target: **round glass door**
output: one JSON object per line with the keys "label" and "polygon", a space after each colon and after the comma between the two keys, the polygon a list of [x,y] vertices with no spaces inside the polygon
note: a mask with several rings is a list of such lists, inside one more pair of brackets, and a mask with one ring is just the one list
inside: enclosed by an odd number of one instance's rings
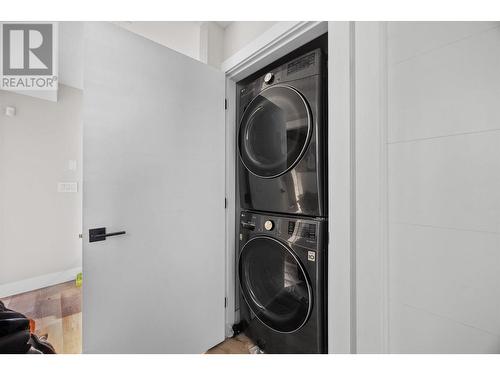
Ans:
{"label": "round glass door", "polygon": [[305,324],[309,316],[312,305],[311,287],[301,263],[292,250],[277,240],[267,237],[256,237],[249,241],[241,251],[239,263],[239,275],[241,290],[244,297],[249,306],[258,319],[270,328],[279,332],[294,332]]}
{"label": "round glass door", "polygon": [[249,171],[258,176],[266,178],[277,177],[292,168],[301,158],[308,144],[311,133],[311,115],[306,101],[298,91],[288,86],[275,85],[262,91],[258,96],[254,98],[245,111],[240,124],[239,141],[240,156],[243,163]]}

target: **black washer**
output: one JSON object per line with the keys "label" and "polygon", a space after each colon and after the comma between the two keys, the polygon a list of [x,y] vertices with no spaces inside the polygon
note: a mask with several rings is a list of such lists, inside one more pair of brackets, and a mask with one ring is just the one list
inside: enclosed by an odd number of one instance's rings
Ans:
{"label": "black washer", "polygon": [[245,244],[240,254],[239,267],[239,274],[241,290],[247,303],[259,320],[270,328],[279,332],[288,333],[298,330],[306,323],[311,311],[313,300],[311,286],[301,262],[290,248],[281,242],[273,238],[265,236],[254,237],[254,238]]}
{"label": "black washer", "polygon": [[[239,283],[239,330],[243,332],[267,353],[325,353],[327,349],[326,313],[327,305],[326,297],[327,235],[327,221],[323,218],[310,218],[261,213],[253,211],[241,211],[240,218],[239,245],[237,270]],[[272,231],[265,229],[268,221],[275,223]]]}

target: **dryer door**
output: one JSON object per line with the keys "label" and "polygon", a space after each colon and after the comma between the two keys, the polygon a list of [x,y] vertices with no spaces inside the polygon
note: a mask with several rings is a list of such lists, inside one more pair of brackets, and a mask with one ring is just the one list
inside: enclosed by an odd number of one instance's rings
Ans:
{"label": "dryer door", "polygon": [[288,247],[276,239],[262,236],[253,238],[245,244],[240,255],[239,266],[239,274],[241,290],[246,302],[259,320],[272,329],[279,332],[288,333],[296,331],[306,323],[312,307],[312,289],[304,269],[294,252]]}
{"label": "dryer door", "polygon": [[310,110],[305,99],[298,91],[291,87],[283,85],[276,85],[263,90],[248,106],[241,120],[239,134],[239,147],[241,160],[248,170],[259,177],[270,178],[276,177],[288,171],[299,161],[307,147],[312,131],[312,122]]}

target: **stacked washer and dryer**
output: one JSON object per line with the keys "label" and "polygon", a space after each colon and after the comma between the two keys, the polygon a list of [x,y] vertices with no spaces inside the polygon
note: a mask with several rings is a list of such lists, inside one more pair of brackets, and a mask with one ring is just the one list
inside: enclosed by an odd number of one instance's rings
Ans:
{"label": "stacked washer and dryer", "polygon": [[327,171],[326,58],[321,49],[317,48],[290,59],[277,67],[265,71],[256,78],[239,86],[238,177],[239,203],[239,245],[237,263],[240,321],[236,328],[250,337],[265,353],[327,353],[326,291],[327,271]]}

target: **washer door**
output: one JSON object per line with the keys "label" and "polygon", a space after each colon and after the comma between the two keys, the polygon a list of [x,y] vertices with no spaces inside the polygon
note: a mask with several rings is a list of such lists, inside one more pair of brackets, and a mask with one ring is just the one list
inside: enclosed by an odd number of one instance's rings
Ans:
{"label": "washer door", "polygon": [[309,317],[312,306],[312,289],[301,263],[292,250],[279,241],[269,237],[254,237],[245,244],[240,255],[239,264],[239,275],[241,290],[248,305],[260,321],[270,328],[278,332],[289,333],[297,330],[304,325]]}
{"label": "washer door", "polygon": [[259,177],[268,178],[276,177],[288,171],[300,160],[308,144],[312,130],[311,115],[307,103],[301,94],[290,86],[276,85],[264,90],[256,97],[252,101],[246,109],[240,124],[239,139],[239,147],[241,160],[248,170]]}

